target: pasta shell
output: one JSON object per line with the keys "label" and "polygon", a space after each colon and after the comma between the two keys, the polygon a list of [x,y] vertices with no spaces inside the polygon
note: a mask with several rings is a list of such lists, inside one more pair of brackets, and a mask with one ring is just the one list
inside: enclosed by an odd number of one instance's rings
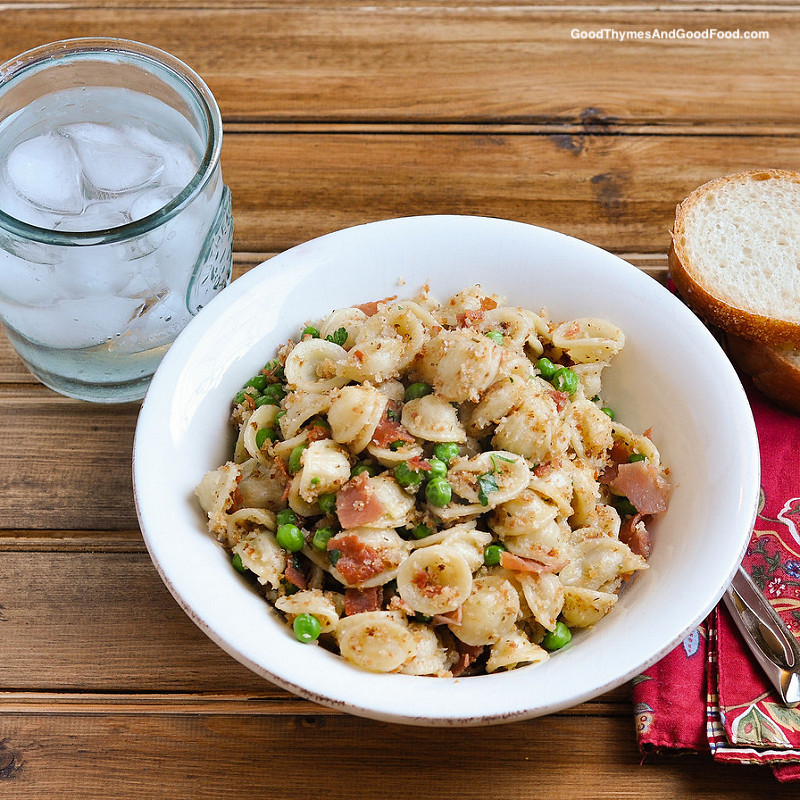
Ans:
{"label": "pasta shell", "polygon": [[345,385],[350,379],[338,372],[338,365],[346,363],[347,351],[335,343],[316,338],[310,338],[296,344],[287,357],[284,367],[284,371],[287,383],[291,388],[319,393]]}

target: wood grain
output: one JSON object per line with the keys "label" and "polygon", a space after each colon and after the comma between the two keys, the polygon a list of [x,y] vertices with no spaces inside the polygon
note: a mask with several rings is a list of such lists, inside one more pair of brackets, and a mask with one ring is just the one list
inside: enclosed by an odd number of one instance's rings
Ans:
{"label": "wood grain", "polygon": [[[294,121],[363,121],[554,122],[610,125],[674,123],[743,129],[752,124],[795,126],[798,64],[778,57],[795,47],[800,19],[794,11],[734,4],[719,11],[651,4],[539,6],[529,3],[417,3],[255,3],[197,4],[183,9],[154,1],[149,8],[123,2],[99,4],[6,4],[0,36],[0,59],[54,39],[91,35],[118,36],[145,41],[177,55],[197,70],[215,93],[227,120]],[[725,30],[768,30],[767,41],[722,40],[594,41],[572,39],[572,30],[599,31],[607,28],[620,31]]]}
{"label": "wood grain", "polygon": [[[706,758],[640,764],[629,721],[623,718],[558,716],[484,729],[440,730],[397,726],[333,715],[241,716],[109,714],[101,716],[10,714],[4,719],[14,733],[6,734],[0,755],[7,765],[0,778],[16,800],[41,800],[41,786],[51,788],[54,796],[79,797],[83,800],[163,797],[201,799],[269,797],[326,798],[333,800],[356,800],[386,796],[399,799],[503,798],[526,800],[539,793],[554,800],[573,800],[578,797],[671,799],[677,796],[753,800],[754,779],[770,787],[770,798],[796,797],[795,787],[774,785],[767,770],[713,764]],[[177,762],[180,770],[167,768]]]}
{"label": "wood grain", "polygon": [[36,385],[33,390],[23,389],[0,392],[0,527],[13,529],[28,528],[75,528],[129,529],[138,525],[132,500],[131,471],[132,434],[138,411],[138,404],[110,407],[72,402]]}
{"label": "wood grain", "polygon": [[278,251],[332,230],[383,218],[421,214],[446,213],[498,216],[552,228],[615,251],[665,253],[676,206],[693,189],[713,177],[753,167],[800,168],[800,148],[797,137],[592,135],[386,134],[357,135],[317,134],[272,135],[266,133],[229,135],[224,144],[223,170],[234,194],[235,243],[239,250]]}

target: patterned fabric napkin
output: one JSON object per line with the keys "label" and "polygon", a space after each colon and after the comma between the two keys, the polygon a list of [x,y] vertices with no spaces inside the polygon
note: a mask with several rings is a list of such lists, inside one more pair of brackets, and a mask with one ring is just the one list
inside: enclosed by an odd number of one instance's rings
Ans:
{"label": "patterned fabric napkin", "polygon": [[[634,709],[638,741],[641,752],[708,751],[716,760],[770,765],[779,781],[800,780],[800,707],[791,710],[782,705],[765,675],[741,638],[726,608],[721,604],[677,648],[634,680]],[[762,485],[759,511],[743,566],[771,602],[791,631],[800,638],[800,417],[781,411],[746,384],[757,428],[761,451]]]}

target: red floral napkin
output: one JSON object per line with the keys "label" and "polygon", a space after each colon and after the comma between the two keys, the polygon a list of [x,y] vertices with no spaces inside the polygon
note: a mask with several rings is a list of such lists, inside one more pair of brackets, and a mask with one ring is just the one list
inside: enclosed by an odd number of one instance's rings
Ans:
{"label": "red floral napkin", "polygon": [[[642,752],[709,751],[716,761],[769,764],[780,781],[800,780],[800,709],[786,709],[741,638],[726,608],[721,604],[677,648],[634,680],[634,710],[639,746]],[[800,418],[779,409],[748,386],[748,394],[755,419],[761,451],[761,501],[751,540],[743,561],[744,568],[764,592],[792,632],[800,638]]]}

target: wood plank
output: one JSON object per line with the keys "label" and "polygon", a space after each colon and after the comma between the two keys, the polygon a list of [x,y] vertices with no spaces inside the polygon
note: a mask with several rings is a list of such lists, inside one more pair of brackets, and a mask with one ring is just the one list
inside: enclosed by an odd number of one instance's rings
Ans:
{"label": "wood plank", "polygon": [[166,797],[205,800],[220,798],[285,797],[348,800],[389,796],[397,800],[425,798],[443,800],[458,797],[526,800],[539,793],[553,800],[643,798],[665,800],[680,796],[742,800],[768,796],[777,800],[796,796],[796,787],[776,784],[768,769],[715,764],[706,757],[649,760],[641,766],[630,721],[620,718],[558,716],[488,728],[433,729],[404,727],[336,715],[250,716],[117,715],[74,717],[9,714],[1,716],[0,780],[17,800],[39,800],[43,797],[79,797],[83,800]]}
{"label": "wood plank", "polygon": [[0,398],[0,528],[17,529],[129,529],[138,527],[132,496],[131,461],[133,433],[139,406],[133,403],[119,406],[95,405],[68,400],[43,387],[35,386],[2,392]]}
{"label": "wood plank", "polygon": [[0,686],[17,690],[47,689],[97,691],[221,691],[235,689],[241,692],[273,693],[275,688],[231,658],[197,628],[169,594],[146,553],[107,552],[103,553],[21,552],[5,551],[0,559]]}
{"label": "wood plank", "polygon": [[509,135],[340,135],[334,134],[237,134],[226,138],[223,150],[224,175],[232,188],[236,247],[242,251],[281,251],[304,240],[344,227],[388,217],[442,213],[488,215],[523,221],[562,231],[616,252],[663,253],[668,247],[675,207],[693,188],[714,177],[752,167],[800,168],[800,149],[797,136],[706,136],[576,135],[521,136]]}
{"label": "wood plank", "polygon": [[[145,688],[134,693],[47,692],[15,691],[0,692],[0,714],[41,714],[81,716],[95,716],[108,714],[129,715],[173,715],[178,713],[196,715],[270,715],[283,716],[295,714],[344,715],[344,710],[325,707],[267,684],[263,690],[251,686],[247,692],[233,689],[226,692],[151,692]],[[559,712],[558,715],[581,716],[618,716],[631,719],[631,687],[625,685],[599,698]]]}
{"label": "wood plank", "polygon": [[[316,713],[317,706],[297,699],[238,663],[203,634],[172,598],[143,549],[128,552],[112,550],[39,551],[5,549],[0,560],[0,683],[0,713],[11,704],[16,708],[57,713],[99,713],[128,702],[137,705],[146,700],[152,713],[174,712],[215,713],[234,701],[244,704],[238,712],[289,713],[301,703],[307,713]],[[577,713],[606,713],[631,715],[629,686],[623,686],[577,708]],[[41,697],[27,696],[36,693],[49,692]],[[87,693],[103,695],[88,698]]]}
{"label": "wood plank", "polygon": [[[219,100],[226,120],[299,121],[449,121],[570,122],[611,125],[667,121],[741,129],[753,124],[797,126],[797,68],[789,68],[800,28],[800,18],[794,10],[737,4],[709,10],[684,5],[674,10],[665,5],[537,6],[533,4],[414,3],[338,4],[271,3],[261,8],[235,3],[194,8],[132,8],[122,2],[97,8],[78,3],[6,5],[0,35],[0,60],[53,39],[92,35],[117,36],[147,41],[182,58],[204,77]],[[573,39],[573,31],[626,33],[681,30],[767,30],[767,41],[724,40],[604,41]]]}

